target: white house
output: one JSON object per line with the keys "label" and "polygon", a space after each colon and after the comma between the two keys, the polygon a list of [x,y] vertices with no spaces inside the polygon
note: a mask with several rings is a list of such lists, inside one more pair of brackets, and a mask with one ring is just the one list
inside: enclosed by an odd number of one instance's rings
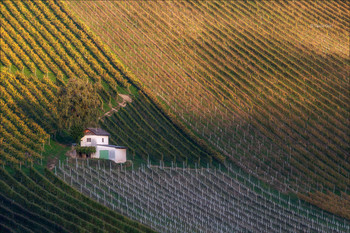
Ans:
{"label": "white house", "polygon": [[117,163],[122,163],[126,162],[126,153],[127,147],[121,146],[109,145],[109,138],[110,134],[104,130],[100,128],[88,128],[84,131],[84,135],[81,141],[81,147],[88,146],[92,146],[96,147],[96,153],[91,154],[91,158],[96,158],[107,159],[112,160]]}

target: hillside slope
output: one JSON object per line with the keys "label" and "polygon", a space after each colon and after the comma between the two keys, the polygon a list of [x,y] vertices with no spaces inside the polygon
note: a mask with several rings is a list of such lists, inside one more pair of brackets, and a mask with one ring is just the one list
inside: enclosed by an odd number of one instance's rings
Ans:
{"label": "hillside slope", "polygon": [[[115,138],[117,142],[129,147],[130,153],[144,159],[148,157],[156,161],[161,160],[177,162],[187,161],[208,163],[213,160],[213,156],[219,157],[210,148],[205,149],[193,135],[186,134],[186,129],[179,124],[173,125],[171,118],[147,90],[143,89],[141,85],[131,85],[127,71],[116,58],[111,55],[101,42],[82,25],[77,26],[61,7],[52,1],[44,2],[40,1],[32,2],[4,1],[1,5],[1,50],[1,62],[2,66],[1,77],[2,116],[5,124],[1,128],[1,135],[7,140],[2,140],[3,146],[1,152],[3,156],[15,158],[20,156],[23,161],[25,152],[31,157],[40,158],[40,145],[48,140],[49,134],[54,135],[57,131],[57,112],[56,107],[58,90],[63,86],[69,78],[77,77],[89,80],[94,83],[104,107],[101,114],[118,104],[118,93],[126,93],[137,99],[140,94],[141,98],[129,104],[131,109],[134,105],[139,105],[145,109],[137,115],[128,115],[123,124],[118,125],[114,134],[127,135],[123,137]],[[131,135],[142,135],[149,141],[127,140]],[[108,118],[103,118],[101,123],[109,127]],[[38,140],[30,142],[31,137]],[[16,134],[20,138],[11,138]],[[12,159],[16,164],[20,161]],[[151,148],[157,143],[158,147]],[[118,115],[121,121],[123,116]]]}
{"label": "hillside slope", "polygon": [[203,168],[193,169],[173,166],[169,167],[150,165],[140,167],[136,169],[126,169],[122,168],[110,169],[108,164],[94,164],[83,161],[76,161],[76,163],[62,163],[57,169],[57,175],[78,190],[109,207],[153,228],[160,232],[346,232],[350,230],[350,225],[345,221],[308,204],[299,201],[294,202],[279,193],[268,190],[262,185],[254,183],[250,178],[247,179],[242,172],[227,166],[227,170]]}
{"label": "hillside slope", "polygon": [[[6,1],[0,3],[1,17],[0,58],[0,164],[2,165],[0,178],[1,188],[1,230],[54,232],[106,232],[125,232],[153,231],[146,227],[107,209],[78,193],[63,183],[49,172],[44,177],[37,172],[43,170],[42,158],[43,150],[57,134],[57,112],[58,92],[70,78],[78,77],[93,83],[104,105],[100,115],[118,105],[118,94],[127,94],[135,100],[123,110],[109,117],[101,118],[100,124],[106,127],[115,136],[113,140],[116,144],[128,146],[130,159],[138,159],[169,162],[200,163],[207,164],[222,158],[210,148],[205,146],[179,123],[175,125],[172,119],[146,89],[131,83],[128,72],[114,56],[105,48],[103,44],[82,25],[76,24],[56,1]],[[27,166],[34,166],[41,169],[30,169],[29,174],[20,170],[28,171]],[[50,183],[42,181],[50,178]],[[111,216],[105,219],[100,216]],[[95,213],[102,214],[97,217]]]}
{"label": "hillside slope", "polygon": [[167,107],[190,128],[247,171],[285,192],[293,191],[305,199],[335,213],[340,213],[345,200],[349,199],[350,182],[349,133],[350,89],[349,80],[349,6],[343,1],[294,2],[198,1],[66,1],[67,6],[97,35],[101,38],[132,72],[164,102]]}
{"label": "hillside slope", "polygon": [[[260,138],[265,143],[256,152],[269,148],[268,153],[275,152],[277,144],[258,130],[243,105],[232,110],[216,89],[225,87],[210,78],[211,93],[200,82],[192,83],[194,90],[187,89],[180,83],[175,83],[172,74],[176,67],[169,68],[165,81],[169,88],[157,91],[161,83],[158,79],[153,85],[137,79],[142,76],[138,73],[139,69],[132,68],[136,76],[121,64],[117,58],[107,49],[99,38],[99,33],[93,34],[59,1],[15,1],[5,0],[0,3],[1,16],[0,61],[1,65],[0,82],[0,160],[2,167],[0,171],[0,229],[6,231],[30,232],[35,231],[52,232],[111,232],[153,232],[150,229],[98,204],[75,190],[46,170],[44,176],[37,171],[44,171],[40,159],[44,149],[57,132],[57,113],[56,107],[58,90],[66,85],[70,78],[76,77],[93,82],[103,103],[102,115],[118,105],[120,93],[129,95],[133,100],[113,115],[101,118],[99,124],[111,133],[113,143],[128,146],[130,159],[157,162],[161,160],[167,164],[197,167],[197,163],[203,166],[225,161],[224,157],[197,136],[201,135],[225,154],[231,157],[247,171],[256,174],[264,168],[252,169],[253,163],[247,165],[247,160],[254,162],[249,152]],[[240,211],[236,213],[231,209],[231,216],[240,219],[242,229],[258,229],[258,225],[250,221],[253,216],[256,220],[255,205],[267,206],[272,213],[288,212],[283,219],[277,214],[267,213],[262,206],[259,212],[268,223],[259,221],[266,229],[281,230],[280,226],[272,224],[278,222],[284,224],[283,229],[322,229],[332,230],[349,229],[348,221],[306,204],[295,198],[270,189],[271,187],[255,179],[249,174],[232,170],[232,174],[226,180],[241,182],[233,191],[241,195],[242,201],[236,200]],[[207,184],[201,184],[215,196],[224,199],[223,193],[232,197],[232,193],[226,193],[227,188],[221,180],[213,175],[214,170],[208,169]],[[103,186],[103,178],[98,175],[97,179],[93,179],[96,183],[88,187],[98,201],[104,204],[101,197],[105,198],[108,187],[96,191],[97,184]],[[152,177],[160,170],[156,168],[153,173],[151,168],[146,171],[147,180],[164,190],[169,190],[170,181],[159,183]],[[174,186],[184,186],[196,179],[191,173],[192,167],[183,170],[180,182]],[[130,190],[131,183],[125,183],[119,194],[135,195],[136,190]],[[173,105],[165,95],[170,89],[182,94],[175,96]],[[181,194],[185,204],[196,189],[190,186],[186,193]],[[346,206],[331,211],[345,217],[349,217]],[[149,219],[160,216],[160,212],[141,212]],[[115,204],[122,201],[130,204],[131,201],[119,196],[114,196]],[[136,194],[142,199],[143,205],[150,205],[148,196]],[[236,136],[239,144],[225,137],[233,132]],[[340,203],[346,203],[336,194],[324,196],[331,197]],[[166,194],[166,201],[179,208],[170,195]],[[235,151],[234,157],[224,151],[231,146]],[[82,191],[82,184],[78,182],[70,183]],[[318,199],[311,199],[321,203],[324,194],[318,193]],[[149,63],[149,68],[161,72],[160,68]],[[166,178],[166,172],[160,172],[159,181]],[[220,183],[223,188],[220,194],[215,188]],[[290,225],[290,216],[298,216],[296,220]],[[222,140],[228,140],[228,145],[222,147]],[[193,91],[201,88],[202,92],[197,95]],[[123,175],[134,178],[134,172]],[[191,109],[192,103],[201,108]],[[131,203],[134,212],[137,203]],[[28,168],[31,164],[40,169]],[[278,187],[288,187],[281,182]],[[191,74],[187,73],[188,80],[191,81]],[[69,173],[62,174],[72,176],[72,168]],[[213,202],[213,206],[217,207],[221,204]],[[163,96],[154,97],[157,92]],[[159,54],[168,62],[164,54]],[[148,187],[152,191],[153,187],[149,183]],[[329,206],[335,208],[331,200]],[[247,143],[250,138],[254,139],[251,143]],[[235,119],[227,118],[233,114]],[[120,2],[127,6],[129,2]],[[269,159],[263,162],[269,165]],[[220,211],[217,217],[223,216]],[[210,111],[197,115],[202,111]],[[217,134],[224,137],[218,139]],[[298,184],[290,187],[298,188]],[[276,164],[270,168],[276,169]],[[284,207],[280,211],[280,204]],[[124,213],[128,214],[128,207]],[[192,67],[199,68],[198,64]],[[146,219],[137,219],[142,222]],[[180,117],[176,118],[172,113]]]}
{"label": "hillside slope", "polygon": [[125,217],[91,200],[57,178],[52,172],[48,171],[45,177],[33,168],[29,169],[29,175],[18,169],[14,169],[11,174],[0,167],[0,184],[1,188],[0,195],[0,207],[1,211],[0,218],[0,230],[5,233],[8,228],[13,232],[153,232],[152,230]]}

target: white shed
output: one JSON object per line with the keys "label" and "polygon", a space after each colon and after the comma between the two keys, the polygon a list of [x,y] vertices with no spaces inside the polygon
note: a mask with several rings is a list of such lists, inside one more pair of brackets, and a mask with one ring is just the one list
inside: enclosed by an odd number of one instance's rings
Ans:
{"label": "white shed", "polygon": [[96,152],[95,154],[96,158],[107,159],[112,160],[117,163],[125,163],[126,161],[126,153],[127,147],[111,145],[97,145],[96,148]]}
{"label": "white shed", "polygon": [[81,147],[88,146],[92,146],[96,147],[96,153],[92,154],[90,158],[94,158],[107,159],[112,160],[117,163],[122,163],[126,162],[126,153],[127,147],[121,146],[109,145],[109,138],[110,134],[104,130],[99,128],[88,128],[84,131],[84,135],[81,141]]}

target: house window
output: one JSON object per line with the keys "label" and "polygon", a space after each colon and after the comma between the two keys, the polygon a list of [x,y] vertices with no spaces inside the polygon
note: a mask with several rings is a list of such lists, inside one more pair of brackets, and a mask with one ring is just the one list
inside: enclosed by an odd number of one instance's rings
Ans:
{"label": "house window", "polygon": [[102,142],[104,142],[104,138],[102,138]]}
{"label": "house window", "polygon": [[91,138],[87,138],[87,142],[91,142]]}

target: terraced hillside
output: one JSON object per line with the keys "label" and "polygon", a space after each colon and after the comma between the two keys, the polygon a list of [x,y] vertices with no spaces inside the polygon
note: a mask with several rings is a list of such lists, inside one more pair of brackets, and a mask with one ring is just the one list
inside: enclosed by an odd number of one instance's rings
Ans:
{"label": "terraced hillside", "polygon": [[[130,159],[139,159],[162,160],[166,162],[211,163],[223,159],[220,155],[207,147],[180,123],[174,124],[171,115],[166,114],[166,110],[156,101],[151,93],[140,84],[104,46],[101,41],[81,24],[75,22],[56,1],[7,1],[0,2],[1,12],[0,18],[1,28],[0,47],[1,51],[0,92],[0,163],[3,167],[1,171],[1,229],[24,232],[41,231],[73,232],[86,231],[117,231],[122,232],[153,231],[146,227],[109,210],[79,194],[63,184],[49,172],[43,177],[31,176],[46,167],[47,158],[42,158],[45,149],[51,148],[50,141],[54,140],[57,132],[57,94],[70,78],[76,77],[92,82],[97,90],[103,105],[101,116],[112,108],[116,108],[120,101],[119,94],[128,94],[134,101],[118,114],[101,118],[100,124],[113,130],[115,143],[129,147]],[[39,170],[31,169],[29,177],[19,169],[34,165]],[[49,178],[51,183],[46,183],[44,187],[40,187],[39,180]],[[66,197],[54,196],[58,193],[68,192]],[[106,220],[100,216],[110,215],[112,219]],[[134,135],[140,135],[148,140],[140,140]],[[74,205],[79,199],[82,206]],[[95,217],[94,211],[103,215]],[[47,192],[42,193],[43,188],[47,188]],[[52,221],[57,223],[51,226]],[[135,84],[131,85],[130,80]]]}
{"label": "terraced hillside", "polygon": [[[273,44],[262,51],[251,45],[253,36],[260,43],[262,34],[254,34],[250,26],[236,34],[230,23],[238,6],[240,16],[244,15],[252,3],[232,2],[141,2],[134,1],[90,2],[32,1],[5,0],[0,2],[0,165],[0,231],[30,232],[141,232],[166,231],[167,220],[171,221],[170,232],[180,225],[184,231],[192,231],[188,219],[171,217],[164,221],[160,210],[149,204],[159,200],[179,217],[180,213],[199,213],[200,217],[194,217],[199,231],[257,230],[260,226],[270,231],[292,230],[340,231],[349,230],[349,193],[348,133],[347,85],[345,72],[347,67],[346,47],[337,41],[346,43],[341,33],[336,38],[332,33],[341,32],[343,23],[331,32],[334,54],[328,58],[309,56],[309,66],[282,66],[303,56],[302,49],[288,50],[297,44],[285,43],[285,57],[280,58]],[[182,169],[182,173],[171,171],[180,181],[171,181],[166,170],[143,169],[142,173],[115,171],[119,180],[124,174],[125,184],[111,187],[116,191],[108,196],[115,204],[121,203],[122,208],[107,209],[73,189],[45,168],[48,157],[44,157],[58,143],[52,143],[57,133],[57,94],[70,78],[79,78],[93,83],[103,105],[98,123],[112,134],[112,143],[128,146],[129,159],[171,165],[193,166],[227,165],[228,173],[218,172],[218,177],[213,176],[215,170],[208,169],[200,175],[204,182],[196,179],[200,170]],[[87,180],[77,165],[75,170],[68,165],[56,167],[57,174],[81,191],[105,205],[111,207],[101,194],[107,192],[108,177],[99,176],[106,170],[87,170],[83,173],[98,174],[98,179]],[[314,196],[303,198],[332,212],[326,212],[303,202],[294,195],[285,195],[255,177],[271,183],[282,192],[320,190]],[[295,101],[290,103],[289,121],[284,121],[286,100],[280,93],[288,93]],[[302,78],[291,72],[312,72],[305,67],[315,70],[314,79]],[[120,108],[120,94],[128,95],[133,101]],[[203,200],[211,202],[209,211],[201,212],[202,206],[195,199]],[[230,162],[224,163],[228,156],[245,171],[230,168]],[[189,180],[207,188],[208,195],[190,185]],[[88,22],[83,18],[83,22],[75,17],[90,9]],[[145,178],[143,196],[137,186],[142,174]],[[270,10],[275,3],[259,6],[259,12]],[[230,212],[226,219],[220,212],[224,203]],[[238,225],[219,227],[228,219],[234,220]],[[211,200],[229,198],[237,204],[234,209],[228,202]],[[281,3],[280,13],[273,16],[284,17],[286,3]],[[319,150],[318,138],[330,150]],[[259,80],[248,70],[248,66],[255,67]],[[155,187],[160,189],[158,195],[151,200],[147,195],[153,195]],[[340,1],[335,7],[343,11],[349,11]],[[211,228],[207,218],[216,217],[215,226]],[[301,132],[301,125],[308,115],[307,128]],[[126,21],[112,18],[117,11]],[[310,114],[311,110],[321,113],[319,119]],[[105,19],[104,30],[95,28]],[[281,66],[289,76],[282,79]],[[181,197],[175,187],[184,187]],[[270,55],[275,53],[279,60],[271,60]],[[132,72],[122,64],[119,58],[129,66]],[[239,194],[239,200],[235,199],[231,192]],[[191,17],[186,12],[197,10]],[[213,20],[220,13],[220,22]],[[85,190],[80,183],[85,178]],[[159,179],[160,185],[153,178],[153,174]],[[326,27],[314,26],[316,31]],[[255,211],[259,211],[261,218],[256,217]],[[259,56],[267,57],[259,63]],[[173,204],[167,205],[163,200],[168,200]],[[224,43],[214,42],[214,37]],[[318,129],[328,119],[329,123]],[[256,89],[263,90],[256,96]],[[69,150],[61,147],[56,151]],[[265,122],[267,114],[271,121]],[[261,23],[269,21],[263,17]],[[95,34],[83,24],[92,28]],[[115,12],[107,11],[108,6]],[[267,207],[267,212],[259,207]]]}
{"label": "terraced hillside", "polygon": [[[7,158],[11,158],[16,163],[25,159],[25,152],[29,153],[32,159],[40,157],[41,144],[48,140],[48,134],[54,134],[57,130],[57,113],[56,106],[58,89],[63,86],[69,78],[78,77],[82,79],[87,79],[94,83],[105,109],[101,109],[101,115],[112,107],[117,106],[118,94],[125,93],[135,98],[141,95],[140,99],[130,104],[130,108],[141,106],[145,109],[133,115],[129,115],[123,124],[117,126],[115,133],[122,135],[131,135],[115,141],[118,143],[128,146],[132,154],[145,159],[149,156],[152,159],[170,161],[194,159],[197,163],[201,159],[206,163],[212,161],[212,155],[222,158],[208,149],[203,149],[203,145],[199,145],[200,141],[193,136],[185,136],[186,128],[181,129],[181,124],[173,125],[165,111],[153,98],[152,93],[145,89],[135,80],[136,85],[130,86],[128,72],[114,56],[105,48],[101,42],[82,25],[78,27],[59,5],[52,1],[45,2],[39,1],[32,2],[4,1],[1,5],[1,36],[2,62],[1,83],[1,109],[4,120],[1,130],[3,138],[10,136],[17,135],[18,139],[9,137],[2,141],[4,147],[1,151]],[[108,127],[114,118],[124,119],[121,115],[101,118],[102,123]],[[149,141],[130,140],[126,138],[137,134],[142,135]],[[158,150],[150,148],[149,144],[154,145],[158,139]],[[195,152],[190,152],[184,148],[191,148]],[[38,139],[30,143],[29,138]],[[136,120],[138,128],[133,128]],[[172,145],[178,145],[178,150]]]}
{"label": "terraced hillside", "polygon": [[349,200],[350,181],[349,134],[349,89],[349,5],[344,1],[281,1],[266,1],[262,2],[246,1],[66,1],[67,7],[96,34],[100,37],[145,86],[149,87],[166,106],[194,132],[247,171],[284,192],[292,191],[299,194],[302,198],[330,211],[348,216],[349,211],[342,209],[343,203]]}

